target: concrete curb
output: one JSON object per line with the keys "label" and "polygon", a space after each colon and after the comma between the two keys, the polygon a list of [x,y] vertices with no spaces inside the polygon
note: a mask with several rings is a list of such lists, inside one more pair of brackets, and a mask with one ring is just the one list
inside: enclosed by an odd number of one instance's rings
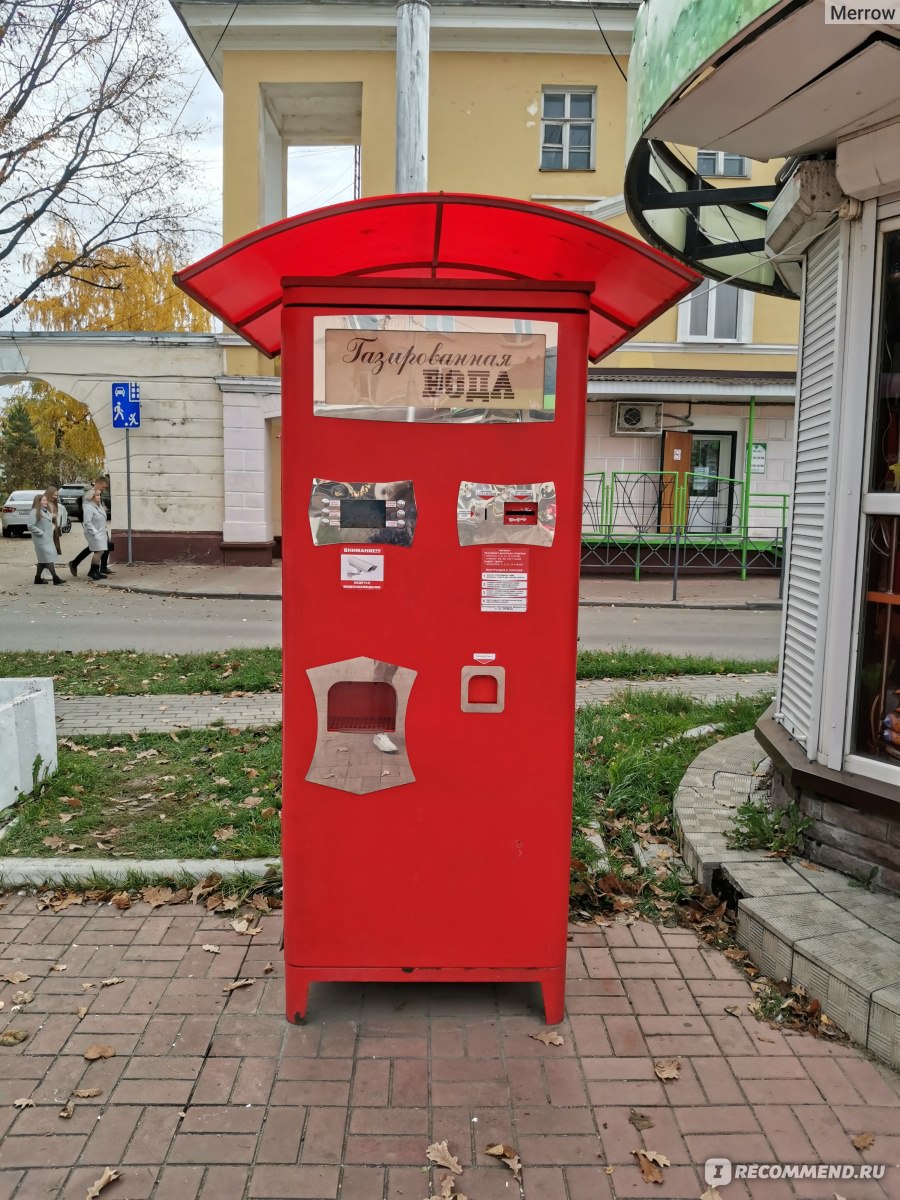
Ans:
{"label": "concrete curb", "polygon": [[721,602],[691,601],[636,601],[580,600],[578,607],[660,609],[682,609],[732,611],[781,611],[783,604],[779,601],[747,601],[735,602],[725,601]]}
{"label": "concrete curb", "polygon": [[[578,607],[597,608],[682,609],[752,611],[780,611],[782,607],[781,601],[724,601],[720,602],[696,601],[587,600],[580,599]],[[105,580],[96,582],[98,586],[146,595],[206,599],[257,600],[282,601],[282,593],[236,591],[232,592],[212,591],[189,588],[160,588]]]}
{"label": "concrete curb", "polygon": [[771,764],[750,731],[717,744],[700,753],[686,772],[673,802],[683,858],[696,879],[709,891],[738,895],[738,941],[766,976],[800,985],[822,1005],[822,1010],[859,1044],[893,1067],[900,1068],[900,897],[867,891],[856,880],[825,868],[771,857],[767,852],[728,849],[725,836],[738,806],[752,795],[764,803],[770,795]]}
{"label": "concrete curb", "polygon": [[145,860],[125,859],[21,858],[8,856],[0,858],[0,889],[24,886],[62,885],[66,880],[88,881],[96,876],[123,882],[130,874],[179,877],[189,876],[199,880],[214,873],[224,877],[246,874],[262,878],[271,867],[280,867],[280,859],[223,860],[171,859]]}
{"label": "concrete curb", "polygon": [[122,583],[112,583],[105,581],[96,581],[99,586],[140,594],[173,597],[208,599],[265,600],[282,601],[282,593],[230,592],[211,591],[188,589],[174,589],[147,587]]}

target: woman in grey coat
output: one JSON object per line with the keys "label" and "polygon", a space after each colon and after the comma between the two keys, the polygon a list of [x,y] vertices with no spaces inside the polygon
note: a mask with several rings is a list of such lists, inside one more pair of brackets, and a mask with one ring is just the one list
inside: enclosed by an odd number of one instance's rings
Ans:
{"label": "woman in grey coat", "polygon": [[47,583],[42,577],[45,567],[49,572],[55,585],[60,585],[66,582],[57,576],[56,565],[57,553],[54,534],[56,530],[56,517],[52,507],[56,497],[56,489],[51,487],[34,499],[28,526],[36,556],[36,572],[34,580],[35,585]]}
{"label": "woman in grey coat", "polygon": [[105,576],[101,571],[101,562],[103,554],[108,551],[107,519],[105,507],[99,494],[94,491],[83,496],[82,513],[83,530],[89,548],[92,552],[91,566],[87,576],[93,580],[100,580]]}

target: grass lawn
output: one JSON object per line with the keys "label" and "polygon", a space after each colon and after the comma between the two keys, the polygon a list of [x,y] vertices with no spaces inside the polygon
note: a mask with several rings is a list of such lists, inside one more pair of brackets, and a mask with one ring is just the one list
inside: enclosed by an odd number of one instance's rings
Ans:
{"label": "grass lawn", "polygon": [[[717,740],[751,729],[771,700],[767,696],[708,704],[661,692],[642,693],[623,691],[607,705],[582,707],[577,713],[573,829],[573,859],[587,867],[574,873],[588,879],[597,861],[597,852],[582,831],[595,824],[606,846],[609,859],[608,893],[619,890],[636,897],[636,907],[650,915],[660,911],[660,899],[678,902],[684,890],[674,874],[664,881],[635,868],[634,842],[674,841],[672,810],[674,794],[688,765],[702,750]],[[677,736],[706,724],[723,726],[719,731],[695,739]]]}
{"label": "grass lawn", "polygon": [[777,660],[718,659],[706,656],[671,655],[623,646],[613,651],[606,652],[584,651],[578,652],[578,679],[620,679],[627,680],[660,679],[672,676],[765,673],[777,671]]}
{"label": "grass lawn", "polygon": [[[279,853],[281,776],[281,729],[254,730],[209,729],[174,733],[66,738],[60,741],[58,772],[31,797],[21,800],[7,815],[17,818],[0,844],[0,854],[89,857],[275,857]],[[623,690],[607,704],[580,709],[576,725],[573,857],[591,868],[597,855],[582,830],[596,823],[609,850],[610,872],[632,893],[641,882],[633,868],[632,846],[635,840],[664,840],[672,838],[671,801],[687,765],[714,739],[750,729],[769,702],[764,698],[704,704],[666,693],[639,693]],[[721,733],[685,740],[677,735],[703,724],[722,724]]]}
{"label": "grass lawn", "polygon": [[168,857],[274,858],[279,854],[281,774],[281,727],[259,730],[230,730],[221,728],[120,738],[100,736],[60,740],[58,771],[33,795],[6,812],[17,819],[0,843],[0,853],[42,856],[163,858]]}
{"label": "grass lawn", "polygon": [[57,694],[92,695],[187,694],[280,691],[282,684],[281,652],[279,648],[250,648],[208,653],[172,655],[117,651],[72,652],[68,651],[44,652],[28,651],[0,653],[0,677],[53,677]]}
{"label": "grass lawn", "polygon": [[[125,695],[188,694],[280,691],[282,684],[281,650],[276,648],[230,650],[214,653],[171,655],[119,651],[67,652],[0,652],[0,677],[52,676],[57,693],[65,695]],[[693,656],[676,656],[623,647],[610,652],[581,651],[578,655],[578,677],[582,679],[657,679],[679,675],[718,674],[775,671],[775,661],[722,660]]]}

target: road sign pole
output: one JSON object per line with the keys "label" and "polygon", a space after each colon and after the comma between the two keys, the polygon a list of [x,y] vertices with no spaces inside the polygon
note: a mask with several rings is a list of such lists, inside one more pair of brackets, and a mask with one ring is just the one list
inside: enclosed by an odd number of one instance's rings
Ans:
{"label": "road sign pole", "polygon": [[127,535],[127,564],[132,565],[132,522],[130,444],[130,431],[126,426],[125,433],[126,482]]}

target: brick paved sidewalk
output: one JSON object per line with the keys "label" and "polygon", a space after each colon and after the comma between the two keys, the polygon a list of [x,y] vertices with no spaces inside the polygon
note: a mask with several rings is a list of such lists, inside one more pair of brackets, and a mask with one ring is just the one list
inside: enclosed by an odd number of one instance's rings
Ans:
{"label": "brick paved sidewalk", "polygon": [[[56,696],[57,729],[61,734],[124,733],[135,731],[167,731],[180,728],[199,728],[218,723],[240,728],[274,724],[281,720],[281,695],[277,693],[261,693],[239,697],[212,695],[177,695],[86,697]],[[599,703],[625,687],[641,691],[664,690],[691,696],[704,702],[775,690],[775,674],[743,674],[735,675],[683,676],[661,681],[579,681],[576,687],[576,704]]]}
{"label": "brick paved sidewalk", "polygon": [[[698,1200],[704,1190],[701,1163],[711,1155],[753,1161],[896,1164],[900,1161],[900,1079],[851,1048],[771,1029],[744,1012],[752,993],[745,979],[722,955],[701,945],[690,931],[661,931],[649,924],[572,931],[565,1045],[548,1048],[528,1035],[543,1030],[537,989],[480,985],[313,985],[308,1025],[292,1027],[283,1021],[279,917],[268,917],[250,945],[222,920],[194,908],[71,907],[57,915],[36,911],[35,897],[10,895],[0,916],[3,972],[25,971],[34,1000],[9,1017],[15,984],[2,986],[3,1027],[27,1029],[28,1041],[0,1051],[0,1196],[5,1200],[80,1200],[107,1165],[124,1173],[101,1194],[104,1200],[421,1200],[429,1193],[424,1154],[429,1142],[447,1139],[465,1168],[457,1186],[472,1200],[611,1200],[656,1196],[664,1200]],[[891,1165],[883,1182],[731,1183],[720,1199],[887,1200],[900,1194],[900,1167]],[[643,1182],[630,1152],[639,1145],[668,1156],[663,1186]],[[515,1146],[525,1165],[521,1195],[506,1167],[483,1152],[495,1140]],[[654,1075],[654,1058],[679,1056],[680,1078],[665,1083]],[[71,1120],[57,1116],[74,1088],[102,1088],[97,1098],[77,1099]],[[88,1064],[82,1054],[91,1043],[109,1043],[117,1056]],[[226,995],[222,986],[237,977],[253,977],[254,985]],[[872,1148],[859,1153],[850,1138],[866,1131],[875,1136]],[[653,1124],[640,1133],[628,1122],[633,1107]],[[114,974],[124,981],[101,989],[97,982]],[[20,1112],[12,1104],[21,1097],[35,1103]],[[202,951],[203,942],[221,946],[218,956]]]}

